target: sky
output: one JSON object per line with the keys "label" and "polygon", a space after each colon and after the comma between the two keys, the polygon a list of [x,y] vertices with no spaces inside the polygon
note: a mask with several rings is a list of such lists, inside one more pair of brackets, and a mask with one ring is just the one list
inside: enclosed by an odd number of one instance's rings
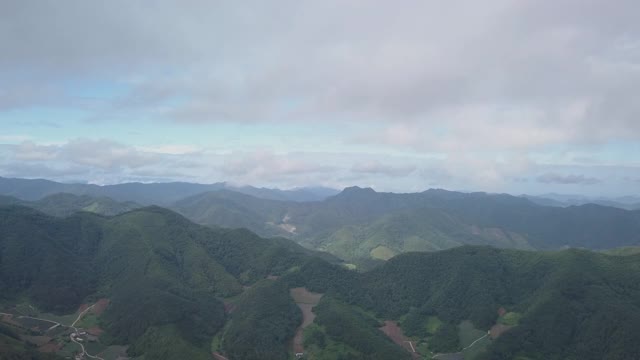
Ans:
{"label": "sky", "polygon": [[380,191],[413,192],[435,187],[456,190],[538,194],[555,193],[612,196],[640,194],[640,25],[638,0],[592,0],[378,1],[372,0],[326,1],[147,1],[23,0],[0,2],[0,176],[102,184],[163,181],[218,182],[285,188],[305,186],[368,186]]}

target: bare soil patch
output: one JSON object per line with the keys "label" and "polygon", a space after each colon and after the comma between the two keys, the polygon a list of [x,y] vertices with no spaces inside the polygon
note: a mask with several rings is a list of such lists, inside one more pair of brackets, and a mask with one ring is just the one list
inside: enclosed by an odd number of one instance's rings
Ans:
{"label": "bare soil patch", "polygon": [[409,338],[404,335],[401,328],[398,325],[396,321],[386,320],[383,327],[378,328],[386,335],[395,343],[405,349],[412,354],[414,359],[419,359],[420,355],[415,352],[415,348],[416,344]]}
{"label": "bare soil patch", "polygon": [[231,314],[236,308],[236,305],[232,303],[228,302],[224,302],[224,307],[225,313]]}
{"label": "bare soil patch", "polygon": [[87,309],[87,308],[91,305],[84,303],[80,305],[77,311],[77,313],[81,313]]}
{"label": "bare soil patch", "polygon": [[505,332],[509,330],[513,326],[510,326],[502,324],[497,324],[493,326],[492,326],[490,330],[490,335],[491,339],[495,339],[497,338]]}
{"label": "bare soil patch", "polygon": [[23,327],[22,324],[21,324],[14,320],[14,316],[12,315],[2,315],[0,319],[1,321],[15,326],[22,327]]}
{"label": "bare soil patch", "polygon": [[215,352],[212,354],[214,359],[217,360],[229,360],[229,359],[225,357],[218,352]]}
{"label": "bare soil patch", "polygon": [[93,313],[98,316],[102,315],[110,303],[110,299],[102,298],[97,301],[92,309]]}
{"label": "bare soil patch", "polygon": [[313,307],[317,305],[324,294],[310,292],[305,288],[294,288],[290,290],[290,294],[302,312],[303,316],[303,321],[296,331],[292,344],[293,352],[296,353],[304,353],[303,340],[303,330],[314,321],[316,315],[312,311]]}
{"label": "bare soil patch", "polygon": [[290,294],[296,303],[301,304],[308,304],[317,305],[323,295],[324,294],[310,292],[306,288],[301,287],[295,288],[290,289]]}
{"label": "bare soil patch", "polygon": [[95,326],[97,327],[93,327],[86,330],[87,333],[92,335],[94,336],[98,336],[98,337],[105,331],[99,327]]}

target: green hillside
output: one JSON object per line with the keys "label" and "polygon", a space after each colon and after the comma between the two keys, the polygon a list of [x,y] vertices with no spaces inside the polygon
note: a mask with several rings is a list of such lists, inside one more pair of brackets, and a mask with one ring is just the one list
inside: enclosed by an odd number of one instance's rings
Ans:
{"label": "green hillside", "polygon": [[[452,328],[469,319],[475,327],[485,332],[498,321],[498,309],[503,308],[522,315],[517,325],[492,342],[478,359],[512,359],[520,357],[531,359],[632,359],[640,355],[640,344],[635,340],[640,327],[640,256],[615,257],[581,250],[568,250],[554,253],[502,250],[486,247],[461,247],[455,249],[432,253],[415,253],[400,255],[388,261],[385,265],[363,274],[353,273],[315,261],[308,264],[290,280],[295,283],[305,283],[312,291],[324,292],[345,302],[368,310],[385,319],[404,319],[405,333],[427,340],[435,350],[453,352],[461,350],[457,331],[444,332],[447,323]],[[435,334],[428,334],[429,321],[435,316],[443,323]]]}
{"label": "green hillside", "polygon": [[113,216],[136,209],[142,206],[131,201],[122,202],[118,202],[106,197],[93,197],[85,195],[75,195],[67,193],[59,193],[48,196],[36,201],[27,201],[8,196],[0,196],[0,206],[19,205],[32,208],[53,216],[64,217],[83,211],[108,216]]}
{"label": "green hillside", "polygon": [[219,191],[196,195],[175,203],[172,208],[198,223],[210,226],[245,227],[263,236],[286,236],[310,248],[327,251],[348,261],[362,264],[371,259],[387,259],[401,253],[413,251],[435,251],[462,245],[488,245],[504,248],[527,249],[560,249],[569,247],[603,249],[640,244],[640,212],[595,205],[574,206],[565,208],[541,206],[521,197],[497,194],[452,192],[441,190],[430,190],[420,193],[406,194],[378,193],[372,190],[353,187],[323,201],[301,203],[267,200],[227,191]]}
{"label": "green hillside", "polygon": [[26,297],[41,311],[63,314],[73,312],[82,303],[101,297],[111,298],[111,304],[101,319],[101,324],[107,331],[103,338],[106,343],[131,344],[130,355],[162,354],[161,358],[178,359],[181,349],[189,349],[192,358],[209,358],[208,351],[211,339],[222,327],[226,320],[222,298],[242,293],[243,287],[269,275],[279,275],[309,258],[310,252],[285,239],[265,240],[245,230],[214,230],[193,224],[181,216],[164,209],[155,207],[137,210],[110,219],[84,213],[65,218],[55,218],[25,207],[0,207],[0,302],[17,303]]}
{"label": "green hillside", "polygon": [[[464,350],[465,359],[634,359],[640,352],[636,334],[640,331],[640,255],[616,256],[576,249],[553,252],[537,252],[467,245],[444,251],[401,253],[369,272],[358,273],[283,238],[264,239],[246,230],[213,229],[196,225],[176,213],[157,207],[144,208],[109,218],[84,212],[64,218],[50,216],[24,206],[0,207],[0,305],[22,314],[36,312],[51,319],[75,319],[80,304],[92,304],[103,297],[111,300],[102,315],[84,320],[105,329],[93,353],[113,344],[129,345],[128,355],[157,359],[210,359],[211,348],[234,359],[285,359],[291,355],[290,342],[302,316],[289,294],[289,288],[302,287],[325,295],[312,312],[317,316],[304,335],[308,355],[320,359],[399,359],[411,357],[404,342],[394,343],[378,329],[389,319],[399,323],[405,337],[424,355],[458,352],[475,343],[477,347]],[[25,354],[36,349],[29,347],[30,328],[19,328],[19,334],[6,330],[0,339],[10,353]],[[487,339],[487,330],[502,325],[501,335]],[[69,339],[62,328],[60,340]],[[1,324],[15,324],[6,318]]]}

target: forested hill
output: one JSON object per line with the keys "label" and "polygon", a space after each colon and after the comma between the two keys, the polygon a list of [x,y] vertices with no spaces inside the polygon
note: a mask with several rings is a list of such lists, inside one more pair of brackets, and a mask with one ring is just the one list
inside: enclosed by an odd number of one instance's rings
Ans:
{"label": "forested hill", "polygon": [[[26,301],[44,312],[71,313],[81,304],[107,297],[111,301],[98,323],[105,331],[100,340],[108,344],[129,344],[129,355],[157,359],[210,359],[211,346],[230,359],[285,359],[291,354],[289,346],[302,317],[288,290],[299,286],[324,295],[313,311],[317,316],[309,332],[305,332],[305,346],[319,358],[376,359],[408,359],[411,355],[378,331],[384,320],[395,320],[413,341],[428,344],[419,351],[444,353],[462,351],[464,341],[457,328],[473,326],[479,335],[501,323],[503,334],[484,344],[484,350],[469,359],[597,359],[616,360],[639,358],[640,352],[640,255],[626,252],[624,257],[573,249],[556,252],[536,252],[469,246],[429,253],[408,253],[397,256],[371,272],[357,273],[282,238],[264,239],[246,230],[211,229],[192,223],[180,215],[158,207],[143,208],[110,218],[84,212],[65,218],[52,217],[32,209],[16,205],[0,208],[0,305]],[[14,344],[22,338],[1,328],[0,345]]]}
{"label": "forested hill", "polygon": [[124,202],[119,202],[107,197],[93,197],[85,195],[76,195],[65,193],[59,193],[50,195],[36,201],[32,201],[20,200],[14,197],[4,196],[0,196],[0,206],[15,205],[19,205],[29,207],[43,212],[50,215],[62,217],[69,216],[81,211],[94,213],[99,215],[112,216],[120,214],[142,207],[141,205],[130,201]]}
{"label": "forested hill", "polygon": [[67,193],[77,195],[85,195],[93,197],[108,197],[121,202],[130,201],[145,205],[166,205],[189,196],[211,191],[222,190],[229,190],[271,200],[302,201],[319,201],[339,192],[333,189],[318,187],[299,188],[288,190],[261,188],[246,186],[236,186],[222,182],[210,184],[204,184],[181,182],[157,183],[126,183],[100,186],[95,184],[73,183],[62,183],[41,179],[25,179],[0,177],[0,195],[16,197],[21,200],[36,201],[48,196],[60,193]]}
{"label": "forested hill", "polygon": [[[499,321],[498,308],[520,316],[519,323],[490,344],[485,352],[478,359],[496,360],[519,359],[607,359],[640,359],[640,344],[637,337],[640,332],[640,255],[617,257],[580,250],[568,250],[557,252],[534,252],[478,247],[461,247],[454,249],[431,253],[410,253],[397,256],[382,266],[364,274],[353,273],[318,261],[311,262],[290,277],[291,284],[304,284],[312,290],[370,311],[383,318],[394,319],[403,318],[403,327],[406,333],[419,337],[432,336],[426,333],[430,319],[435,317],[443,322],[441,329],[453,328],[464,320],[469,320],[480,330],[486,331]],[[452,336],[437,333],[426,341],[435,343],[440,335],[450,338],[444,348],[452,352],[461,350],[455,329]]]}
{"label": "forested hill", "polygon": [[[542,206],[526,198],[503,194],[465,193],[433,189],[418,193],[381,193],[368,188],[350,187],[335,195],[333,189],[305,188],[285,190],[233,186],[225,183],[205,184],[175,183],[130,183],[106,186],[83,184],[65,184],[44,180],[9,179],[0,177],[0,194],[17,198],[13,203],[23,204],[51,214],[65,216],[75,211],[88,211],[108,215],[114,215],[147,204],[159,204],[178,212],[197,223],[214,227],[246,228],[264,237],[280,236],[289,238],[307,247],[332,253],[347,261],[362,265],[370,264],[372,260],[386,260],[401,253],[413,251],[435,251],[463,245],[487,245],[504,248],[547,250],[569,248],[607,249],[640,245],[640,212],[592,204],[564,207]],[[12,203],[11,198],[3,197],[0,203]]]}
{"label": "forested hill", "polygon": [[267,200],[227,191],[219,191],[196,195],[175,203],[172,208],[199,223],[216,226],[246,227],[264,236],[286,236],[313,248],[328,251],[350,261],[365,258],[387,259],[400,253],[410,251],[431,251],[445,249],[466,244],[525,249],[559,249],[569,247],[600,249],[640,245],[640,212],[596,205],[571,206],[566,208],[541,206],[523,198],[504,194],[464,193],[436,190],[409,194],[379,193],[372,190],[353,187],[321,202],[298,203]]}
{"label": "forested hill", "polygon": [[280,275],[293,267],[302,265],[313,253],[286,239],[263,239],[246,230],[211,229],[192,223],[176,213],[157,207],[144,208],[110,218],[103,217],[84,212],[65,218],[52,217],[27,207],[9,206],[0,209],[0,303],[13,303],[25,298],[42,311],[60,313],[72,313],[82,304],[103,297],[111,299],[111,304],[101,319],[109,343],[131,344],[130,355],[145,355],[152,359],[208,359],[211,339],[227,321],[221,298],[240,294],[245,286],[271,275]]}

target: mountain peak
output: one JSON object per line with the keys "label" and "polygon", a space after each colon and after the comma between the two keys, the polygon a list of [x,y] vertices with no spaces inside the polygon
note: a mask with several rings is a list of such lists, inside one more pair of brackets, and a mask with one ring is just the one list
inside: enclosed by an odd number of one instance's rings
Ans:
{"label": "mountain peak", "polygon": [[352,187],[348,187],[344,188],[341,194],[373,194],[377,192],[373,189],[369,187],[363,188],[356,186],[350,186]]}

